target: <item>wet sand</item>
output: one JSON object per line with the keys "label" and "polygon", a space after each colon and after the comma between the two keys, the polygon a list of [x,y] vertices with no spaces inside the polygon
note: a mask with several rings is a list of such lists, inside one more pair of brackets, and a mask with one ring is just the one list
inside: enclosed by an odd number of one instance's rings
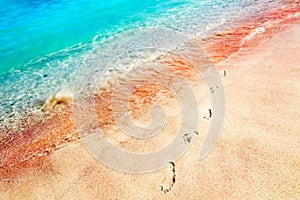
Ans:
{"label": "wet sand", "polygon": [[[280,33],[264,35],[269,39],[261,43],[255,42],[238,51],[227,59],[217,59],[219,71],[226,70],[226,75],[223,79],[226,97],[226,117],[223,131],[213,151],[204,160],[197,160],[210,120],[202,118],[209,107],[208,94],[207,88],[200,84],[195,90],[200,101],[201,121],[197,130],[200,134],[194,137],[194,142],[187,153],[170,167],[156,172],[137,175],[121,173],[108,168],[92,158],[74,134],[69,135],[74,129],[74,125],[68,112],[62,112],[51,121],[44,129],[45,134],[32,141],[21,138],[19,142],[27,141],[27,146],[23,144],[20,149],[29,155],[33,155],[39,145],[47,156],[42,155],[33,162],[25,162],[20,175],[13,177],[17,171],[1,171],[8,176],[0,184],[1,199],[13,199],[25,197],[32,199],[79,198],[117,199],[122,198],[128,199],[137,198],[154,199],[161,198],[172,199],[176,198],[219,199],[295,199],[299,196],[300,186],[300,137],[299,132],[300,126],[297,120],[300,116],[299,108],[300,86],[299,56],[300,48],[300,25],[299,21],[295,24],[287,24],[280,28]],[[108,119],[100,117],[107,124],[105,128],[119,146],[126,149],[133,150],[156,149],[173,137],[172,133],[178,128],[179,120],[176,100],[170,94],[166,93],[160,97],[160,103],[164,105],[168,111],[169,116],[167,125],[158,138],[144,143],[136,143],[125,137],[118,137],[120,130],[111,123],[107,123]],[[147,121],[147,106],[142,110],[137,110],[135,116],[141,122]],[[49,150],[54,141],[59,141],[63,147],[50,152],[45,151],[45,144],[49,145]],[[33,136],[35,129],[38,135],[41,130],[32,127],[28,130]],[[8,158],[19,159],[15,155]],[[35,148],[30,152],[33,143]],[[7,163],[18,163],[14,160]],[[143,93],[149,91],[144,88]],[[57,123],[64,125],[57,127]]]}

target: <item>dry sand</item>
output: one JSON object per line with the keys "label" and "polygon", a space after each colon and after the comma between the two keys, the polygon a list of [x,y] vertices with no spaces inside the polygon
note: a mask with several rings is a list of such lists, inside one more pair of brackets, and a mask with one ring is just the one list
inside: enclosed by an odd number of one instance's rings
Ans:
{"label": "dry sand", "polygon": [[[39,169],[31,172],[21,179],[13,181],[0,183],[0,199],[296,199],[300,197],[300,100],[300,27],[299,23],[284,33],[279,33],[265,43],[255,46],[246,48],[233,55],[230,59],[218,65],[219,70],[226,70],[226,76],[223,80],[226,97],[226,117],[223,131],[213,151],[204,160],[198,160],[199,152],[201,146],[210,121],[202,119],[198,129],[199,133],[188,152],[175,163],[175,174],[170,167],[156,172],[144,174],[125,174],[106,167],[93,158],[79,141],[72,142],[48,156]],[[170,99],[165,105],[169,111],[170,117],[169,122],[162,134],[172,132],[178,122],[176,118],[177,114],[174,110],[176,102]],[[118,141],[120,146],[126,147],[127,139],[123,138]],[[154,143],[142,144],[145,149],[152,149]],[[207,109],[205,100],[199,107]],[[203,100],[204,91],[198,98]],[[114,127],[110,127],[110,131],[117,131]],[[205,90],[201,86],[198,91]],[[175,175],[175,183],[171,182]],[[162,185],[166,192],[162,191]]]}

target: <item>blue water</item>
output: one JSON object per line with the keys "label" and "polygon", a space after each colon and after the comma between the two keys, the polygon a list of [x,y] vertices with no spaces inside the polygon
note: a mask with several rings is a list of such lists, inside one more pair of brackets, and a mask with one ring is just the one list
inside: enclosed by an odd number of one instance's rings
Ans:
{"label": "blue water", "polygon": [[[141,29],[146,30],[152,27],[161,28],[167,28],[187,35],[191,37],[201,37],[218,28],[232,25],[242,18],[258,15],[262,10],[277,6],[278,1],[260,0],[113,0],[107,1],[93,0],[0,0],[0,124],[15,115],[19,115],[33,106],[37,100],[63,86],[72,82],[83,62],[95,48],[101,47],[104,43],[109,46],[111,38],[118,35],[116,43],[126,41],[126,32]],[[99,58],[94,61],[99,62]]]}

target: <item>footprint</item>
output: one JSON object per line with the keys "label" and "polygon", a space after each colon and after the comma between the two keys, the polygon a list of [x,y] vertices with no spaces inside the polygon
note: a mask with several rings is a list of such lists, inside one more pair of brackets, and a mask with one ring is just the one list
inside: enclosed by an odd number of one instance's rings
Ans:
{"label": "footprint", "polygon": [[219,88],[219,86],[217,85],[213,87],[210,87],[210,92],[212,95],[215,91],[215,90]]}
{"label": "footprint", "polygon": [[203,118],[209,120],[212,116],[212,110],[210,109],[208,109],[208,111],[204,116]]}
{"label": "footprint", "polygon": [[184,144],[189,145],[192,141],[193,137],[196,137],[194,136],[199,134],[198,133],[197,131],[193,131],[188,133],[187,133],[184,135],[182,137]]}
{"label": "footprint", "polygon": [[220,78],[225,78],[226,76],[226,72],[227,71],[223,70],[220,76],[222,77]]}
{"label": "footprint", "polygon": [[160,186],[161,191],[165,193],[170,192],[174,185],[176,180],[175,164],[174,162],[170,162],[168,167],[166,175],[162,182],[162,184]]}

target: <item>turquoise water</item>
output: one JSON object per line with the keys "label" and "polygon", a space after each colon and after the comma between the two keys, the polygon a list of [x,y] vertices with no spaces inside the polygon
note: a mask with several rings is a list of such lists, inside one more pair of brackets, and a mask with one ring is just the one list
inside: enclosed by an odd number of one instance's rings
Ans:
{"label": "turquoise water", "polygon": [[[277,6],[278,1],[260,0],[130,0],[112,0],[108,1],[94,0],[0,0],[0,94],[0,123],[33,107],[37,100],[73,81],[76,74],[91,51],[104,45],[110,45],[111,38],[117,36],[117,44],[126,41],[126,32],[141,29],[146,30],[153,27],[160,28],[167,28],[185,34],[189,37],[201,37],[218,28],[232,25],[242,18],[258,15],[262,10]],[[100,58],[96,58],[93,62],[99,62]],[[145,41],[151,43],[150,39],[145,38]]]}
{"label": "turquoise water", "polygon": [[1,72],[5,72],[12,68],[22,68],[22,66],[31,60],[42,58],[47,55],[72,46],[91,42],[95,35],[100,34],[104,34],[109,31],[124,28],[129,24],[146,19],[146,15],[140,17],[137,13],[142,11],[145,13],[149,13],[153,12],[153,7],[158,3],[155,1],[117,0],[111,1],[81,0],[57,1],[53,0],[45,1],[41,0],[9,1],[2,0],[0,4],[1,22],[0,53],[0,68]]}

